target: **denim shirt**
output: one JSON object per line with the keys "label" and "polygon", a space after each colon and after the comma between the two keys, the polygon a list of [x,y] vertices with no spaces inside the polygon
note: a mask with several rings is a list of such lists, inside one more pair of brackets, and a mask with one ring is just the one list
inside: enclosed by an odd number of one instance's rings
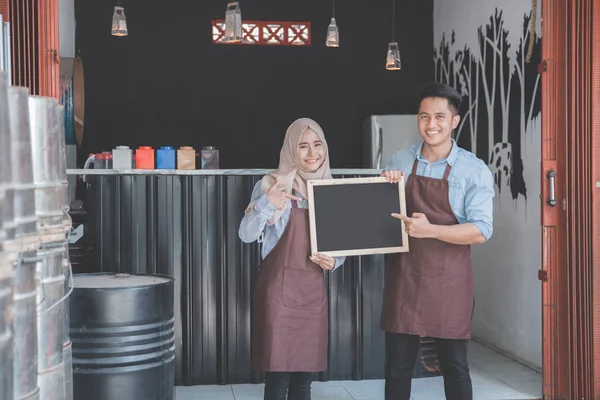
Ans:
{"label": "denim shirt", "polygon": [[452,167],[449,177],[449,203],[459,223],[472,223],[479,229],[487,241],[492,236],[493,228],[493,198],[495,194],[493,177],[489,167],[472,153],[457,146],[456,142],[452,140],[453,146],[448,158],[429,163],[421,154],[423,143],[400,150],[393,155],[384,170],[397,170],[405,173],[405,183],[409,180],[415,158],[418,160],[417,175],[439,179],[443,178],[447,163]]}
{"label": "denim shirt", "polygon": [[[270,202],[267,194],[260,195],[260,180],[255,186],[251,198],[251,203],[255,201],[254,205],[248,207],[242,220],[239,229],[238,234],[241,240],[246,243],[250,243],[258,240],[262,245],[261,253],[262,259],[265,259],[278,242],[284,232],[290,217],[292,205],[289,200],[286,204],[280,218],[272,225],[268,225],[267,221],[273,214],[277,208]],[[307,208],[308,201],[298,193],[294,194],[304,200],[298,202],[298,208]],[[335,257],[335,263],[334,270],[344,263],[346,257]]]}

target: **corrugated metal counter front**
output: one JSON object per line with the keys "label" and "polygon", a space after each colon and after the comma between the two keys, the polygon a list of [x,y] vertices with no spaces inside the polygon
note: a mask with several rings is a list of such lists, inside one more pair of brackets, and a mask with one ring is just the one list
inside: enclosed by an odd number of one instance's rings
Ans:
{"label": "corrugated metal counter front", "polygon": [[[241,383],[260,382],[263,377],[250,369],[251,298],[260,259],[259,243],[245,244],[238,239],[238,228],[254,185],[268,171],[258,170],[202,170],[192,171],[136,170],[120,172],[109,170],[67,170],[70,175],[85,175],[85,238],[84,261],[73,269],[77,272],[159,273],[175,277],[176,363],[176,385]],[[318,377],[324,380],[384,378],[384,335],[379,326],[384,277],[383,256],[348,257],[344,265],[334,272],[326,274],[330,308],[329,369]],[[335,178],[379,175],[377,170],[333,170]]]}

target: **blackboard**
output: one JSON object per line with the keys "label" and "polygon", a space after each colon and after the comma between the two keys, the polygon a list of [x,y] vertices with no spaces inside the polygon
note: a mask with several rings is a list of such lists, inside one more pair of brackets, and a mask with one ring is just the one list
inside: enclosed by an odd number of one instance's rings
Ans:
{"label": "blackboard", "polygon": [[312,253],[320,253],[332,256],[348,256],[405,252],[409,251],[408,240],[403,221],[392,217],[392,213],[406,214],[404,186],[404,178],[397,184],[392,184],[382,177],[356,178],[315,180],[307,182],[310,235]]}

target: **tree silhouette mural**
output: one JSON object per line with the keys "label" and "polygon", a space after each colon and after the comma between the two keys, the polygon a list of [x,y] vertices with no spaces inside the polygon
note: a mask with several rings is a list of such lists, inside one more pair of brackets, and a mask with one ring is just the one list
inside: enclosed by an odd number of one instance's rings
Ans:
{"label": "tree silhouette mural", "polygon": [[487,162],[494,175],[495,182],[499,190],[510,189],[513,199],[521,195],[527,198],[527,188],[523,176],[522,145],[532,128],[532,122],[540,114],[540,98],[538,65],[540,58],[541,41],[535,34],[533,51],[530,63],[526,62],[527,47],[529,42],[529,33],[530,14],[524,14],[518,47],[514,52],[507,40],[509,32],[505,29],[502,11],[497,8],[486,24],[477,29],[478,46],[474,50],[466,46],[459,50],[451,51],[455,44],[455,32],[451,33],[450,41],[443,35],[439,47],[433,49],[435,79],[455,87],[463,97],[462,119],[454,134],[459,146],[468,149]]}

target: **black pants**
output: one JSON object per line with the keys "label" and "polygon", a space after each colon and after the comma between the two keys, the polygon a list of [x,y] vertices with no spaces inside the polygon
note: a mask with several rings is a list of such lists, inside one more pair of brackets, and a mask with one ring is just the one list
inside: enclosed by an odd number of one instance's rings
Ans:
{"label": "black pants", "polygon": [[312,372],[266,372],[264,400],[311,400],[311,394]]}
{"label": "black pants", "polygon": [[[410,400],[412,374],[420,344],[419,336],[391,333],[386,333],[386,360],[385,383],[385,400]],[[472,400],[472,386],[467,358],[468,340],[456,339],[436,339],[436,346],[444,380],[445,395],[447,400]]]}

